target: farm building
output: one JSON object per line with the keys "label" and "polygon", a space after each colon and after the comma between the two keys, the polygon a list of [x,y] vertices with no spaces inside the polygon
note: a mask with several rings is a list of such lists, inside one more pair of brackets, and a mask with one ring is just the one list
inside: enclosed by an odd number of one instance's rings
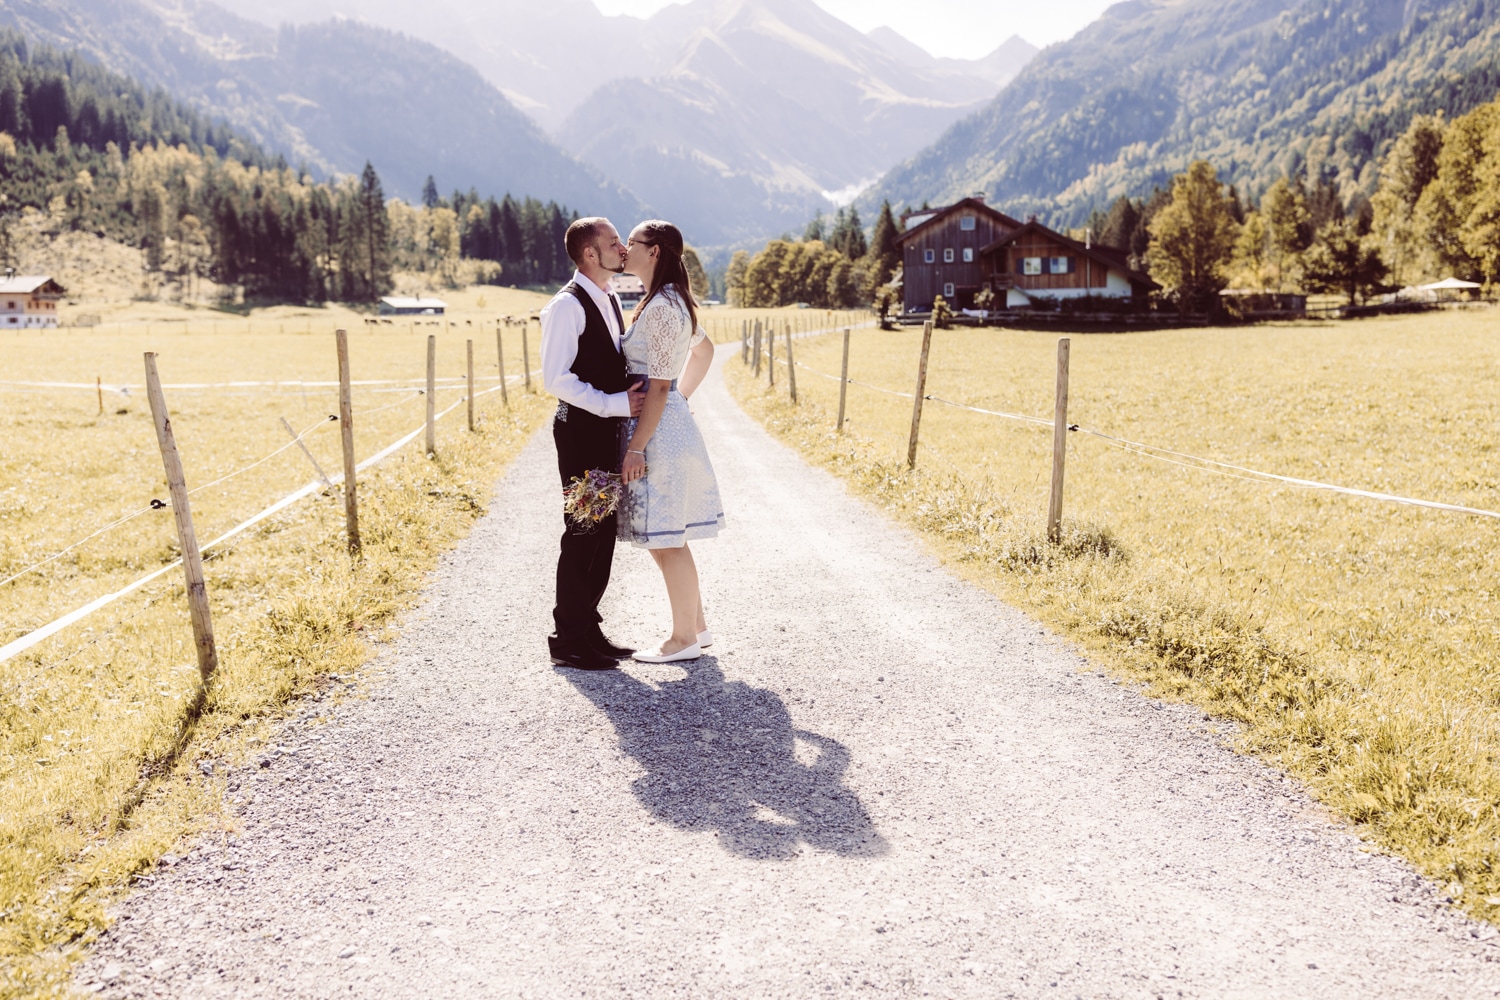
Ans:
{"label": "farm building", "polygon": [[59,325],[57,305],[67,291],[49,276],[7,276],[0,279],[0,328],[55,328]]}
{"label": "farm building", "polygon": [[1155,287],[1147,276],[1129,267],[1124,251],[1077,242],[1038,223],[1034,218],[1024,224],[987,206],[983,198],[975,195],[950,206],[905,215],[906,231],[901,237],[903,265],[904,312],[928,313],[939,294],[955,309],[971,309],[980,290],[989,289],[997,294],[996,308],[1026,308],[1036,300],[1092,296],[1129,300]]}
{"label": "farm building", "polygon": [[904,312],[930,312],[936,296],[941,295],[955,308],[972,308],[974,298],[991,276],[979,253],[984,247],[1020,227],[1021,223],[987,206],[982,195],[964,199],[951,206],[904,215],[905,232],[900,237],[903,270]]}
{"label": "farm building", "polygon": [[1003,291],[1005,308],[1024,308],[1039,299],[1055,300],[1088,296],[1124,300],[1143,297],[1157,286],[1144,274],[1130,268],[1124,251],[1076,241],[1044,226],[1033,219],[981,248],[980,257],[986,266],[989,284],[998,296]]}
{"label": "farm building", "polygon": [[379,305],[379,314],[383,316],[388,315],[444,315],[447,304],[441,300],[432,298],[390,296],[381,298]]}
{"label": "farm building", "polygon": [[613,291],[619,301],[623,311],[629,312],[645,297],[646,289],[643,283],[637,276],[623,273],[613,275],[609,280],[609,289]]}

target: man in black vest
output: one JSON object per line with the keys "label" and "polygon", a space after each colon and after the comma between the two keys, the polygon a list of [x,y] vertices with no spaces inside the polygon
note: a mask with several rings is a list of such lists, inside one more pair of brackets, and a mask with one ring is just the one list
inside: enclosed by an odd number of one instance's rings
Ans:
{"label": "man in black vest", "polygon": [[[563,487],[590,470],[621,470],[620,431],[625,418],[640,414],[645,393],[632,389],[620,343],[626,327],[619,303],[609,286],[610,275],[623,272],[626,250],[615,228],[604,218],[576,220],[565,233],[566,250],[577,269],[572,279],[541,312],[542,338],[541,352],[543,388],[560,399],[553,429]],[[634,650],[612,644],[603,634],[598,606],[609,581],[617,531],[615,516],[610,516],[596,525],[581,527],[565,519],[556,579],[555,631],[548,639],[553,663],[585,670],[612,669]]]}

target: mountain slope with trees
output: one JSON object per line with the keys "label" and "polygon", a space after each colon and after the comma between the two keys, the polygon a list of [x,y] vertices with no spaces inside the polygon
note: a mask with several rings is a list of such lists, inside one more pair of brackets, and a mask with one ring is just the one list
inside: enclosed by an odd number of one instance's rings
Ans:
{"label": "mountain slope with trees", "polygon": [[534,198],[481,198],[476,191],[441,199],[430,176],[420,205],[387,199],[380,177],[367,161],[358,174],[323,183],[266,152],[252,139],[163,93],[99,66],[80,54],[27,43],[17,32],[0,32],[0,266],[26,267],[16,248],[17,212],[42,214],[44,233],[86,232],[142,251],[142,295],[189,298],[206,277],[231,296],[286,301],[371,300],[389,290],[394,268],[431,272],[436,284],[478,279],[520,284],[557,281],[572,270],[561,250],[563,233],[574,213]]}
{"label": "mountain slope with trees", "polygon": [[427,174],[435,173],[445,184],[553,198],[594,211],[632,215],[642,210],[640,200],[561,150],[475,70],[433,45],[346,19],[276,31],[199,0],[0,0],[0,24],[14,27],[33,40],[87,54],[109,68],[167,92],[212,117],[221,118],[272,151],[323,176],[358,173],[366,159],[378,163],[391,192],[415,201]]}
{"label": "mountain slope with trees", "polygon": [[1500,0],[1186,0],[1125,0],[1072,39],[1044,51],[984,109],[951,127],[935,144],[886,175],[861,203],[945,201],[982,190],[1010,214],[1038,212],[1060,226],[1076,224],[1122,195],[1143,195],[1200,159],[1215,163],[1223,178],[1257,197],[1280,177],[1299,176],[1331,183],[1345,199],[1375,194],[1379,161],[1416,117],[1441,111],[1459,115],[1493,98],[1500,87]]}

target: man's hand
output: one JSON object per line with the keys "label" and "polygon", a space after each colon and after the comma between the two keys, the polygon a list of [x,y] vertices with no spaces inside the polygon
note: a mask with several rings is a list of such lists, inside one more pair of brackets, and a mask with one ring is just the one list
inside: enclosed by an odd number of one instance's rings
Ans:
{"label": "man's hand", "polygon": [[628,390],[629,407],[631,417],[639,417],[643,410],[648,382],[642,382]]}

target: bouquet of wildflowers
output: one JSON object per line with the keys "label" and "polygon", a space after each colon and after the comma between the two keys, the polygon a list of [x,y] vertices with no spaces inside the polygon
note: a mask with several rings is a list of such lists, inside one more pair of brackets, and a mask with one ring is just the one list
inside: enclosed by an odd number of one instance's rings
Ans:
{"label": "bouquet of wildflowers", "polygon": [[620,474],[595,469],[587,471],[583,476],[574,478],[569,486],[564,489],[564,513],[572,521],[581,525],[595,525],[616,512],[625,492]]}

